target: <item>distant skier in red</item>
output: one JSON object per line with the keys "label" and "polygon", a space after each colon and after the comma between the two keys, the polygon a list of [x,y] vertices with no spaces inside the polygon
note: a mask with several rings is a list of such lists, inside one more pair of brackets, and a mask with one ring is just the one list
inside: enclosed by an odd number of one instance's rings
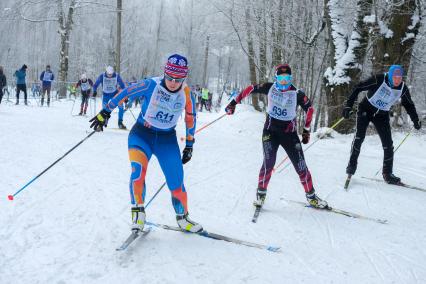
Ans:
{"label": "distant skier in red", "polygon": [[264,126],[262,138],[264,160],[259,175],[259,179],[257,193],[257,205],[262,206],[266,196],[267,189],[276,160],[276,154],[280,145],[284,148],[298,174],[305,191],[307,200],[311,206],[318,208],[328,208],[328,203],[317,196],[313,187],[311,175],[306,165],[302,147],[297,132],[297,125],[296,121],[297,107],[301,106],[306,113],[306,119],[302,136],[302,143],[307,144],[310,138],[310,126],[312,119],[314,110],[309,99],[302,90],[296,88],[292,83],[291,69],[288,64],[282,64],[276,67],[275,74],[275,82],[248,86],[233,100],[229,103],[225,110],[231,116],[235,111],[236,105],[253,92],[267,95],[268,101],[267,117]]}

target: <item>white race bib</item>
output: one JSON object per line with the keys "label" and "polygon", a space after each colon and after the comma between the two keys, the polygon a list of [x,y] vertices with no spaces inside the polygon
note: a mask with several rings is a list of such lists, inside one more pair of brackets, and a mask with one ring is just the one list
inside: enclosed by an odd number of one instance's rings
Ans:
{"label": "white race bib", "polygon": [[44,73],[43,80],[44,82],[48,82],[52,81],[52,75],[54,75],[50,72],[45,71]]}
{"label": "white race bib", "polygon": [[285,121],[289,121],[293,120],[296,116],[297,104],[297,90],[291,90],[282,92],[276,88],[274,84],[270,89],[268,93],[268,114],[273,118]]}
{"label": "white race bib", "polygon": [[108,78],[105,74],[103,77],[103,84],[102,82],[103,88],[103,93],[105,93],[110,94],[115,92],[116,90],[117,92],[116,84],[117,86],[117,75],[116,77]]}
{"label": "white race bib", "polygon": [[81,82],[80,88],[81,86],[81,91],[86,91],[90,89],[91,87],[88,81],[84,82]]}
{"label": "white race bib", "polygon": [[401,84],[403,84],[400,90],[393,89],[388,86],[384,81],[371,98],[368,98],[368,100],[372,105],[381,110],[385,111],[389,111],[390,109],[402,95],[402,91],[404,87],[404,83]]}
{"label": "white race bib", "polygon": [[157,85],[153,91],[147,110],[144,116],[144,120],[153,126],[159,129],[169,129],[175,127],[180,116],[185,107],[186,102],[184,88],[182,88],[179,92],[175,93],[171,93],[161,86],[159,78],[153,78],[157,83]]}

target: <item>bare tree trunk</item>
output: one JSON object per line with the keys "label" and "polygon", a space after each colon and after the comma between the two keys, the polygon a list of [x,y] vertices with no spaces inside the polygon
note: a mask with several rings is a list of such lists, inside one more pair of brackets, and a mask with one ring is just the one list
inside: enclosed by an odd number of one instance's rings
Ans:
{"label": "bare tree trunk", "polygon": [[[385,24],[389,25],[389,32],[385,34],[380,34],[380,29],[377,25],[376,30],[375,28],[378,38],[373,49],[373,68],[376,73],[385,72],[391,64],[397,64],[402,65],[406,72],[408,72],[413,51],[413,47],[420,27],[420,20],[412,22],[419,10],[418,5],[416,0],[399,1],[393,0],[391,5],[389,19]],[[397,127],[403,126],[401,114],[402,115],[401,105],[398,104],[393,107],[393,122],[392,126]]]}
{"label": "bare tree trunk", "polygon": [[[412,19],[418,10],[416,0],[411,0],[403,1],[393,0],[392,3],[389,19],[387,23],[392,34],[378,34],[378,38],[373,49],[373,66],[375,72],[385,72],[389,66],[393,64],[398,64],[403,66],[406,71],[407,71],[410,65],[412,50],[414,44],[420,27],[420,21],[413,23]],[[376,26],[376,32],[379,33],[379,28]]]}
{"label": "bare tree trunk", "polygon": [[203,77],[203,86],[206,87],[207,87],[207,69],[208,65],[209,47],[209,36],[207,36],[206,41],[206,45],[204,59]]}
{"label": "bare tree trunk", "polygon": [[116,51],[115,68],[116,72],[120,73],[121,69],[121,30],[122,10],[122,0],[117,0],[117,29],[116,33],[117,33],[116,37],[117,37],[116,47]]}
{"label": "bare tree trunk", "polygon": [[[349,42],[346,43],[346,50],[342,51],[342,46],[346,41],[345,35],[340,34],[336,31],[339,27],[342,15],[343,4],[336,0],[325,0],[325,8],[327,12],[327,20],[329,35],[332,39],[331,52],[333,63],[326,73],[325,80],[325,87],[328,104],[328,124],[332,125],[340,118],[346,97],[352,90],[353,86],[359,82],[361,76],[362,64],[366,55],[369,36],[368,31],[369,27],[364,21],[365,16],[370,14],[373,0],[358,0],[356,6],[357,13],[355,21],[353,25],[354,27]],[[353,120],[346,120],[336,128],[337,131],[345,133],[350,132],[355,124]],[[347,62],[348,55],[354,59],[350,62]],[[340,50],[336,50],[336,46],[340,46]]]}
{"label": "bare tree trunk", "polygon": [[[251,17],[250,12],[248,4],[245,9],[246,30],[247,34],[247,40],[248,58],[249,64],[250,80],[251,84],[256,84],[257,82],[256,70],[255,59],[254,61],[255,55],[254,47],[251,28],[251,22],[250,24]],[[258,111],[262,111],[262,108],[260,108],[259,103],[259,95],[257,94],[252,94],[252,104],[254,108]]]}
{"label": "bare tree trunk", "polygon": [[[284,27],[283,20],[283,10],[284,0],[279,0],[278,5],[278,9],[272,9],[273,12],[271,13],[272,27],[271,35],[272,39],[272,66],[276,66],[281,63],[283,59],[281,54],[283,53],[282,49],[284,45],[283,38],[283,31]],[[276,14],[275,11],[279,11]],[[275,25],[275,20],[276,22],[276,28]]]}
{"label": "bare tree trunk", "polygon": [[73,23],[73,18],[76,0],[72,0],[68,9],[68,14],[66,17],[64,10],[63,4],[61,0],[58,0],[57,3],[58,12],[59,32],[61,38],[60,43],[60,65],[59,72],[58,76],[60,85],[59,86],[59,97],[66,97],[66,83],[68,78],[69,60],[69,54],[70,34],[72,29]]}
{"label": "bare tree trunk", "polygon": [[[259,42],[259,82],[267,82],[267,71],[266,73],[267,67],[267,28],[266,17],[265,13],[266,5],[265,0],[263,0],[263,4],[257,12],[257,22],[262,24],[257,25],[257,31]],[[267,102],[266,100],[266,96],[259,96],[259,100],[262,101],[262,110],[265,111]]]}
{"label": "bare tree trunk", "polygon": [[161,1],[160,5],[160,9],[158,22],[156,36],[156,41],[154,51],[153,62],[151,67],[152,73],[153,74],[155,74],[158,67],[157,68],[158,58],[158,53],[159,45],[161,38],[160,39],[161,31],[161,24],[163,20],[162,16],[164,7],[164,0],[159,0]]}

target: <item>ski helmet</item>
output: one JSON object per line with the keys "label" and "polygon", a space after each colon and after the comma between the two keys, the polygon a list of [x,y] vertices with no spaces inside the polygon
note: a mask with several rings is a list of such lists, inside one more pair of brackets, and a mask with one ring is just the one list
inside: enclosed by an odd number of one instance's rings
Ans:
{"label": "ski helmet", "polygon": [[400,65],[391,65],[388,71],[388,80],[391,86],[394,86],[393,77],[394,76],[403,77],[404,73],[403,67]]}
{"label": "ski helmet", "polygon": [[287,64],[281,64],[277,66],[276,65],[275,72],[276,77],[277,75],[286,74],[291,75],[291,67]]}

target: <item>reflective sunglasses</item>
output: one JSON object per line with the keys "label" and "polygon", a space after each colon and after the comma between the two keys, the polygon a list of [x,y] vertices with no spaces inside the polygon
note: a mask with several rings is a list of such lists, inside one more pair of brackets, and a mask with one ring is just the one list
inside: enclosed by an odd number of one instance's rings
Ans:
{"label": "reflective sunglasses", "polygon": [[278,75],[276,76],[277,80],[278,81],[282,81],[286,80],[284,81],[290,82],[292,80],[292,76],[290,75]]}
{"label": "reflective sunglasses", "polygon": [[174,81],[178,83],[182,83],[186,78],[174,78],[170,76],[165,73],[164,76],[165,79],[169,81]]}

